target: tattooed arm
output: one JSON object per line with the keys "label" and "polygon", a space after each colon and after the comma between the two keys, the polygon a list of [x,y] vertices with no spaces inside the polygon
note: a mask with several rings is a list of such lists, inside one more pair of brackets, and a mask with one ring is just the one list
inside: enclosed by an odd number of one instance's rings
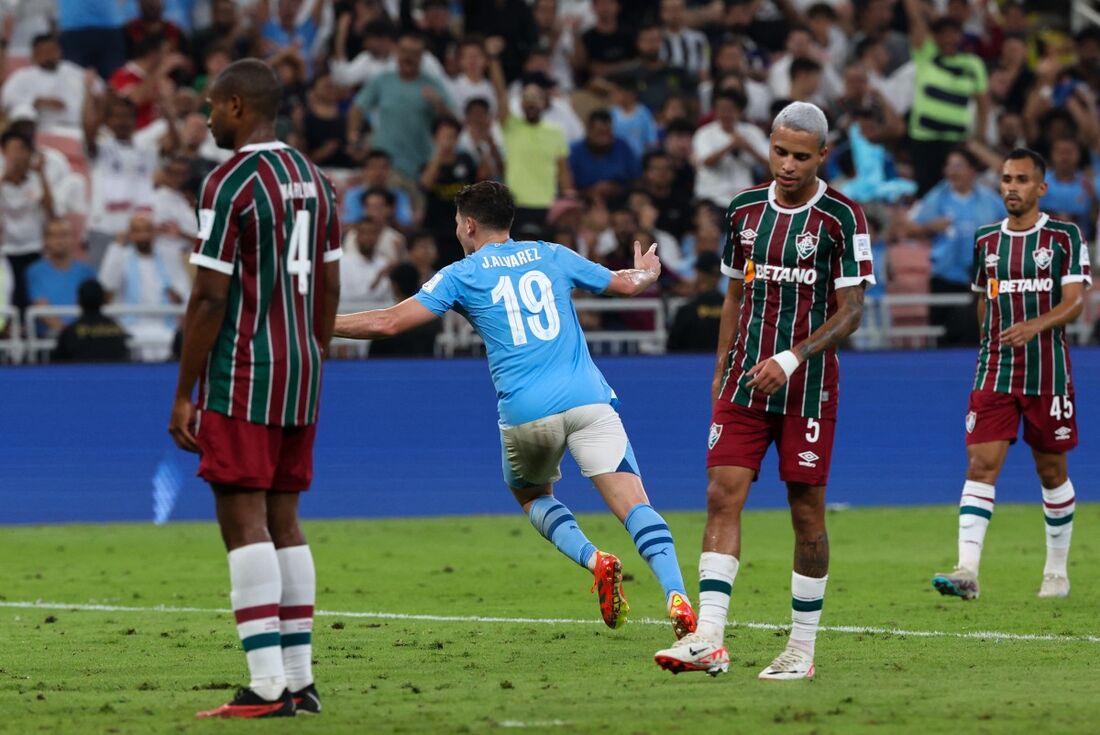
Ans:
{"label": "tattooed arm", "polygon": [[787,352],[781,353],[756,364],[748,373],[751,378],[746,387],[771,395],[778,391],[786,382],[789,375],[811,356],[835,346],[858,329],[862,317],[865,283],[853,286],[836,289],[836,297],[839,307],[836,313],[806,339]]}
{"label": "tattooed arm", "polygon": [[727,285],[727,289],[721,312],[715,372],[712,383],[712,402],[717,399],[727,365],[729,352],[737,335],[740,313],[740,307],[744,291],[744,281],[736,278],[731,278]]}

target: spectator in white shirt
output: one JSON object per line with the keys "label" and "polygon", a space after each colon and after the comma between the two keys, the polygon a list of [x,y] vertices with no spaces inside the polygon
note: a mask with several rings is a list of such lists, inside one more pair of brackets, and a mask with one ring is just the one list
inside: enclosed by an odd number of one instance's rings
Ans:
{"label": "spectator in white shirt", "polygon": [[737,89],[726,89],[716,92],[713,105],[716,120],[696,130],[692,143],[692,159],[697,168],[695,197],[713,202],[724,209],[737,193],[753,184],[753,166],[767,167],[768,137],[757,126],[741,121],[746,101],[744,95]]}
{"label": "spectator in white shirt", "polygon": [[38,114],[38,123],[41,130],[52,131],[59,129],[79,129],[85,91],[85,70],[73,63],[62,59],[60,46],[56,36],[49,34],[34,37],[31,58],[32,65],[16,70],[3,85],[0,102],[5,112],[10,115],[15,107],[23,103],[32,103]]}
{"label": "spectator in white shirt", "polygon": [[155,190],[153,217],[156,230],[155,247],[158,253],[166,259],[176,261],[182,266],[192,250],[197,236],[197,220],[195,214],[195,202],[189,195],[187,189],[191,172],[190,161],[179,155],[168,160],[161,169],[161,184]]}
{"label": "spectator in white shirt", "polygon": [[461,120],[468,102],[472,99],[480,98],[488,101],[493,115],[495,115],[495,96],[492,84],[487,77],[488,58],[482,41],[477,37],[463,39],[458,46],[458,55],[459,73],[448,80],[446,85],[456,112]]}
{"label": "spectator in white shirt", "polygon": [[350,247],[346,246],[340,264],[341,297],[344,301],[359,304],[371,303],[374,308],[391,305],[393,301],[388,275],[396,264],[380,251],[379,247],[385,224],[378,219],[367,216],[356,223],[353,230],[354,242]]}
{"label": "spectator in white shirt", "polygon": [[[27,102],[19,105],[10,113],[8,129],[23,134],[28,140],[36,141],[36,149],[43,159],[43,171],[47,179],[51,192],[56,217],[72,214],[85,215],[88,209],[87,196],[87,184],[84,176],[73,171],[71,164],[65,154],[47,144],[37,143],[38,115],[34,108]],[[0,152],[0,169],[3,169],[3,156]]]}
{"label": "spectator in white shirt", "polygon": [[44,224],[54,216],[53,200],[47,178],[43,173],[43,157],[35,153],[33,142],[19,132],[8,130],[0,138],[0,148],[4,155],[4,171],[0,183],[0,249],[10,265],[14,283],[12,302],[17,308],[23,309],[30,303],[26,285],[26,269],[42,256]]}
{"label": "spectator in white shirt", "polygon": [[[149,213],[142,212],[132,216],[125,244],[112,243],[105,256],[99,274],[99,280],[112,303],[134,306],[160,306],[183,303],[189,292],[189,284],[182,265],[160,255],[154,245],[156,231],[153,218]],[[178,323],[178,318],[157,316],[129,316],[119,320],[139,345],[141,359],[146,362],[167,360],[171,353],[171,347]]]}
{"label": "spectator in white shirt", "polygon": [[[131,103],[118,97],[108,96],[105,104],[106,112],[102,117],[97,111],[100,102],[89,98],[85,107],[85,145],[92,161],[91,170],[92,200],[87,238],[90,263],[95,267],[101,262],[108,245],[128,229],[131,216],[138,210],[152,210],[154,202],[154,176],[157,164],[157,151],[136,146],[133,137],[136,127],[135,109]],[[101,119],[105,124],[103,129],[100,124]]]}
{"label": "spectator in white shirt", "polygon": [[[397,70],[396,54],[397,30],[392,24],[384,20],[373,21],[366,26],[364,33],[363,48],[352,56],[347,41],[348,32],[350,28],[350,14],[344,14],[338,22],[334,46],[334,55],[329,61],[333,80],[339,85],[350,88],[357,88],[368,83],[384,72]],[[431,75],[441,80],[448,78],[440,62],[431,54],[422,54],[420,70],[424,75]]]}

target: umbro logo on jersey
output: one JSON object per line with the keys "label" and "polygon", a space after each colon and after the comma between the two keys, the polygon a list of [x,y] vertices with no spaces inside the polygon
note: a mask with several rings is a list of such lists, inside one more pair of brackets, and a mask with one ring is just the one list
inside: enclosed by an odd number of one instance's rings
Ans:
{"label": "umbro logo on jersey", "polygon": [[1054,433],[1056,441],[1060,441],[1069,440],[1071,436],[1072,432],[1072,428],[1068,427],[1059,427]]}
{"label": "umbro logo on jersey", "polygon": [[818,244],[818,236],[809,232],[803,232],[795,237],[795,246],[800,259],[805,259],[816,252]]}
{"label": "umbro logo on jersey", "polygon": [[749,247],[753,246],[758,233],[752,229],[747,229],[740,232],[739,235],[742,245]]}
{"label": "umbro logo on jersey", "polygon": [[965,423],[967,434],[972,433],[976,426],[977,415],[975,411],[969,411],[966,417],[966,425]]}
{"label": "umbro logo on jersey", "polygon": [[1014,279],[989,279],[987,286],[988,297],[992,299],[1004,294],[1049,292],[1053,291],[1054,281],[1051,277],[1044,278]]}
{"label": "umbro logo on jersey", "polygon": [[800,459],[799,465],[802,466],[812,468],[816,468],[816,464],[819,460],[821,458],[812,451],[806,451],[797,455]]}
{"label": "umbro logo on jersey", "polygon": [[991,253],[986,256],[985,261],[985,266],[988,268],[993,268],[997,266],[1000,259],[999,255],[995,253]]}
{"label": "umbro logo on jersey", "polygon": [[1053,249],[1049,247],[1044,248],[1038,248],[1034,250],[1032,255],[1036,265],[1039,270],[1045,270],[1049,268],[1053,258]]}

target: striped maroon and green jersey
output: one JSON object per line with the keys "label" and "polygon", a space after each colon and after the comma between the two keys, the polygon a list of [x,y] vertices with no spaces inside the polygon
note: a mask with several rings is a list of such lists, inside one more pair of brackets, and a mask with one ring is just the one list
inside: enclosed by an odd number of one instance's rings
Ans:
{"label": "striped maroon and green jersey", "polygon": [[1061,303],[1063,285],[1074,283],[1092,284],[1088,248],[1077,225],[1053,219],[1043,212],[1034,226],[1024,231],[1009,230],[1007,220],[982,227],[976,232],[972,289],[985,295],[985,314],[974,389],[1022,395],[1065,395],[1071,389],[1071,365],[1064,327],[1042,331],[1025,345],[1015,348],[1001,344],[1000,335],[1012,325],[1039,316]]}
{"label": "striped maroon and green jersey", "polygon": [[793,209],[780,206],[775,199],[775,183],[748,188],[733,198],[727,213],[729,229],[721,266],[727,276],[745,281],[736,336],[728,350],[727,364],[719,398],[774,413],[818,418],[835,418],[840,366],[834,348],[817,353],[798,367],[781,390],[771,396],[745,387],[750,379],[746,374],[756,363],[792,348],[820,327],[837,311],[836,289],[874,283],[871,243],[864,214],[860,206],[819,180],[817,192],[805,205]]}
{"label": "striped maroon and green jersey", "polygon": [[203,185],[199,203],[199,234],[190,262],[231,276],[226,315],[200,381],[198,407],[255,423],[277,426],[307,425],[316,421],[322,368],[322,341],[325,263],[337,260],[341,254],[336,202],[332,186],[305,155],[281,142],[247,145],[209,174]]}

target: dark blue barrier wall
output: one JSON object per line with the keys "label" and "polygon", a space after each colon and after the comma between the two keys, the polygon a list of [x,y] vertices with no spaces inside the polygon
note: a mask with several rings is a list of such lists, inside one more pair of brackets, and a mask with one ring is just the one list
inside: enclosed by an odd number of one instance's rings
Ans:
{"label": "dark blue barrier wall", "polygon": [[[494,393],[482,360],[338,362],[328,366],[317,447],[315,486],[302,502],[306,516],[322,517],[514,512],[515,506],[501,479]],[[0,369],[0,523],[153,519],[153,476],[163,463],[178,465],[185,479],[171,518],[210,518],[210,494],[194,476],[195,458],[175,450],[165,431],[176,371],[175,366],[70,367],[49,366]],[[964,419],[975,354],[969,351],[843,355],[841,408],[829,499],[854,505],[956,503],[965,471]],[[708,391],[713,362],[709,357],[603,358],[598,362],[623,402],[622,412],[654,504],[667,509],[702,509],[705,483],[704,455],[709,419]],[[1091,498],[1090,479],[1100,475],[1100,349],[1074,351],[1081,444],[1069,461],[1081,497]],[[998,500],[1038,501],[1038,486],[1026,447],[1015,446],[998,487]],[[577,511],[601,509],[601,501],[568,458],[558,493]],[[750,502],[757,507],[783,505],[785,498],[770,458]]]}

